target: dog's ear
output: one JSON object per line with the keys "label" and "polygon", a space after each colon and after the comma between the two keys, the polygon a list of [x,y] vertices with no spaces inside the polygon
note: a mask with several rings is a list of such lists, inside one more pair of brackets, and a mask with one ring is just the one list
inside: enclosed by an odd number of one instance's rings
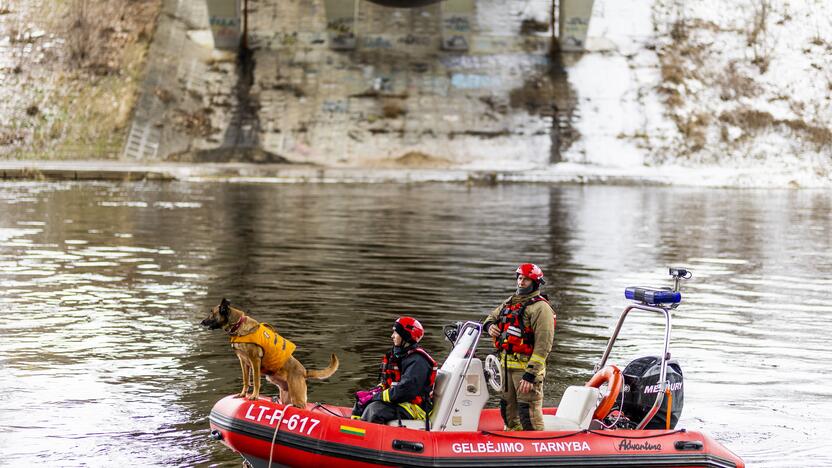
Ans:
{"label": "dog's ear", "polygon": [[229,310],[230,302],[225,298],[224,297],[221,301],[219,311],[222,316],[226,316],[229,314]]}

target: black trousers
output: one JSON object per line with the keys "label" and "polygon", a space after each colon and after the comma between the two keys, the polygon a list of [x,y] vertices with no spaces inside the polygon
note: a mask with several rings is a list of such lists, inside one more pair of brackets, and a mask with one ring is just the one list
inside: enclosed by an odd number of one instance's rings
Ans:
{"label": "black trousers", "polygon": [[373,423],[385,424],[386,423],[393,420],[406,419],[412,419],[412,416],[399,405],[380,401],[373,401],[366,406],[361,416],[361,420]]}

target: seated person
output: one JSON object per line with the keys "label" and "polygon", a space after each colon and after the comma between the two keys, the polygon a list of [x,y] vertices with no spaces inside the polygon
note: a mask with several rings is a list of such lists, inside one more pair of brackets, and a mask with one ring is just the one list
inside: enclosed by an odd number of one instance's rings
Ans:
{"label": "seated person", "polygon": [[372,390],[356,392],[357,401],[353,409],[353,418],[375,423],[383,424],[393,420],[406,419],[425,420],[432,408],[432,395],[437,369],[437,363],[418,343],[424,335],[424,330],[420,322],[410,317],[400,317],[394,324],[392,336],[393,348],[382,358],[381,373],[381,384]]}

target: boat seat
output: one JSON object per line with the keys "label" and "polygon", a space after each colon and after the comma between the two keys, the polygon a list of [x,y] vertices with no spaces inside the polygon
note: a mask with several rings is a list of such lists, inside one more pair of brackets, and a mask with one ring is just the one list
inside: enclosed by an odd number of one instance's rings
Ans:
{"label": "boat seat", "polygon": [[[431,429],[436,431],[443,430],[437,426],[443,422],[439,418],[448,419],[444,431],[477,431],[479,424],[480,414],[488,399],[487,385],[484,375],[482,361],[477,358],[473,358],[464,376],[462,374],[462,363],[446,363],[437,373],[434,389],[434,405],[431,415]],[[421,420],[401,420],[401,426],[413,429],[425,430],[425,422]],[[453,394],[460,383],[460,379],[464,379],[458,395]],[[398,419],[386,423],[392,426],[400,426]]]}
{"label": "boat seat", "polygon": [[589,428],[591,423],[593,414],[597,406],[599,393],[597,388],[581,386],[570,386],[565,391],[557,408],[556,415],[543,415],[544,429],[547,431],[557,431],[584,430]]}

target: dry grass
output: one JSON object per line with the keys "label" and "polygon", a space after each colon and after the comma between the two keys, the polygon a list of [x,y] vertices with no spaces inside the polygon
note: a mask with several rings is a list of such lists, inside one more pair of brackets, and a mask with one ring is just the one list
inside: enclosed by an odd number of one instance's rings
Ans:
{"label": "dry grass", "polygon": [[[42,0],[12,13],[17,24],[29,25],[18,34],[25,43],[11,45],[23,59],[12,71],[17,77],[14,92],[19,93],[28,104],[9,112],[0,123],[0,153],[5,157],[27,159],[114,158],[120,152],[144,67],[145,59],[162,0],[70,0],[55,2]],[[25,59],[39,49],[49,58],[42,61]],[[31,30],[45,30],[45,35],[32,35]]]}
{"label": "dry grass", "polygon": [[688,151],[697,152],[704,148],[707,142],[707,131],[710,118],[707,114],[698,114],[685,117],[677,117],[676,120],[677,127],[685,139]]}
{"label": "dry grass", "polygon": [[672,23],[670,30],[670,36],[673,41],[677,43],[687,42],[689,38],[689,29],[687,25],[687,21],[683,18],[680,18]]}
{"label": "dry grass", "polygon": [[730,112],[723,112],[719,117],[720,122],[738,127],[747,132],[755,133],[779,127],[786,127],[797,137],[803,139],[812,144],[819,150],[826,148],[832,148],[832,129],[825,126],[814,125],[798,119],[775,119],[771,113],[750,109],[743,109]]}
{"label": "dry grass", "polygon": [[747,46],[752,48],[753,54],[753,58],[751,62],[759,68],[761,73],[766,73],[770,64],[773,47],[769,44],[768,37],[768,22],[770,18],[771,8],[771,0],[758,0],[758,3],[754,6],[753,16],[750,22],[747,34]]}
{"label": "dry grass", "polygon": [[0,133],[0,147],[6,146],[17,145],[21,143],[25,140],[25,136],[18,130],[14,129],[11,129]]}
{"label": "dry grass", "polygon": [[661,73],[663,84],[678,86],[684,84],[686,74],[685,71],[685,63],[681,56],[673,53],[668,53],[661,62]]}
{"label": "dry grass", "polygon": [[85,67],[102,72],[112,72],[116,70],[118,55],[117,44],[124,41],[127,35],[123,29],[123,24],[128,13],[129,0],[109,0],[105,1],[85,0],[72,0],[69,4],[68,14],[66,18],[66,42],[70,64],[76,67]]}
{"label": "dry grass", "polygon": [[765,37],[767,32],[767,23],[771,9],[770,0],[759,0],[755,6],[753,12],[753,16],[750,23],[747,36],[747,45],[751,47]]}
{"label": "dry grass", "polygon": [[728,124],[738,127],[747,131],[757,131],[770,127],[775,123],[775,119],[770,113],[766,112],[748,109],[743,109],[730,112],[724,112],[718,117],[719,121]]}
{"label": "dry grass", "polygon": [[716,84],[720,90],[720,98],[724,101],[734,100],[738,98],[748,98],[758,96],[761,92],[760,88],[753,78],[743,73],[740,69],[740,64],[736,61],[731,61],[728,66],[723,76],[719,78]]}
{"label": "dry grass", "polygon": [[671,26],[669,34],[673,40],[657,51],[660,59],[660,71],[662,79],[662,84],[659,89],[665,96],[665,103],[671,110],[681,108],[684,104],[681,90],[686,87],[686,82],[691,79],[706,81],[705,77],[701,76],[701,71],[708,56],[711,52],[708,45],[699,44],[692,33],[697,28],[717,28],[715,24],[698,21],[680,19],[674,22]]}
{"label": "dry grass", "polygon": [[204,108],[193,112],[187,112],[183,110],[177,109],[173,118],[173,122],[177,129],[181,130],[185,133],[193,136],[206,138],[217,132],[217,129],[213,128],[210,115],[214,111],[210,108]]}
{"label": "dry grass", "polygon": [[802,134],[807,140],[815,145],[818,150],[825,148],[832,148],[832,131],[829,127],[812,125],[800,120],[790,120],[781,122],[793,131]]}

